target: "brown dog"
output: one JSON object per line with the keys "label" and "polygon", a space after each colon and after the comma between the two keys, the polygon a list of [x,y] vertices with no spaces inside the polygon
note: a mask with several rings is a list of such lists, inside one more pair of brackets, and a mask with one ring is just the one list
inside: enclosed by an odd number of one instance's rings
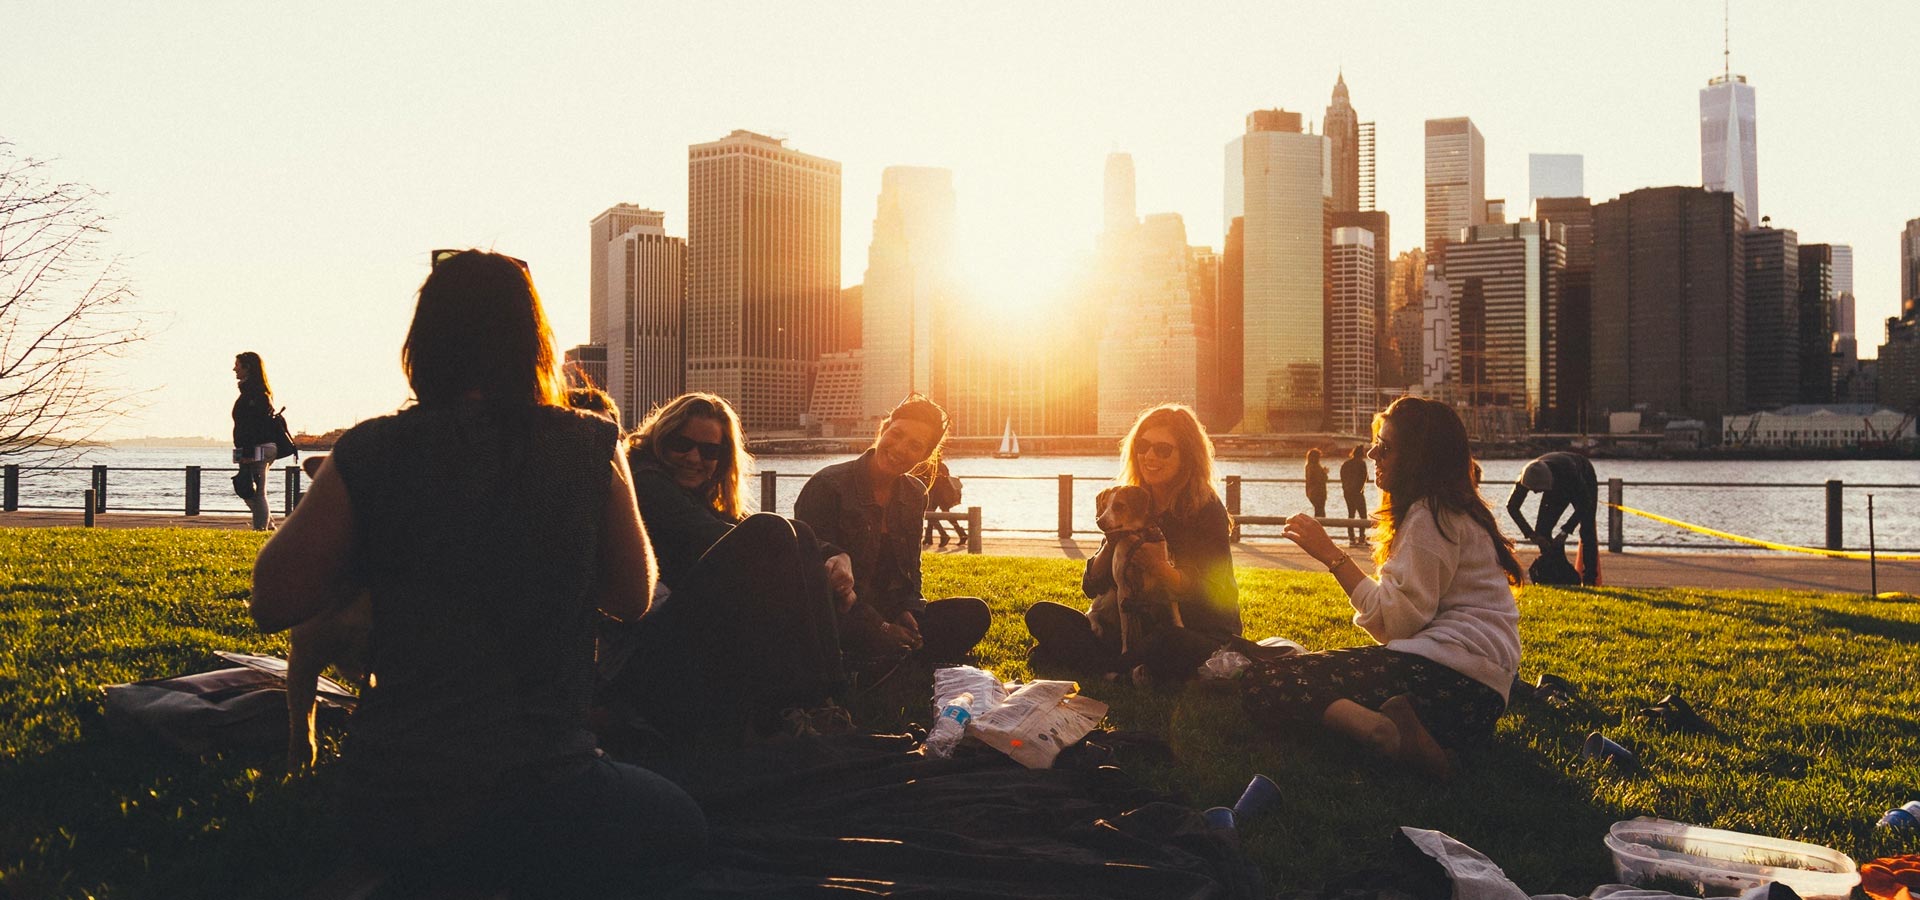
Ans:
{"label": "brown dog", "polygon": [[1143,645],[1152,633],[1164,627],[1183,625],[1177,603],[1155,573],[1167,562],[1165,536],[1150,523],[1152,501],[1145,487],[1125,485],[1103,489],[1096,497],[1096,521],[1112,548],[1111,564],[1114,588],[1096,598],[1088,614],[1096,634],[1110,643],[1116,634],[1123,655]]}
{"label": "brown dog", "polygon": [[[312,766],[317,755],[315,734],[316,684],[328,664],[335,666],[342,675],[364,688],[372,683],[373,677],[369,670],[369,638],[371,623],[370,595],[360,590],[351,602],[296,625],[289,632],[289,654],[287,674],[287,700],[289,715],[288,772],[299,772]],[[316,456],[303,460],[302,467],[310,478],[316,476],[326,457]]]}

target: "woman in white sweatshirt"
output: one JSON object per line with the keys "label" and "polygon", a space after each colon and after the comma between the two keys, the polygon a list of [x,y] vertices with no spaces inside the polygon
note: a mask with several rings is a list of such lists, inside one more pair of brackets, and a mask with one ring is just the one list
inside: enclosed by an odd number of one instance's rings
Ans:
{"label": "woman in white sweatshirt", "polygon": [[1454,750],[1487,739],[1504,707],[1519,663],[1518,611],[1512,586],[1520,582],[1522,569],[1475,485],[1466,429],[1450,406],[1430,400],[1403,396],[1375,419],[1371,457],[1384,498],[1378,514],[1382,539],[1375,552],[1377,575],[1370,578],[1310,515],[1295,515],[1283,534],[1327,567],[1350,598],[1355,622],[1378,643],[1372,646],[1309,653],[1255,664],[1242,681],[1243,703],[1255,721],[1272,730],[1290,731],[1314,723],[1353,738],[1377,752],[1438,778],[1450,775]]}

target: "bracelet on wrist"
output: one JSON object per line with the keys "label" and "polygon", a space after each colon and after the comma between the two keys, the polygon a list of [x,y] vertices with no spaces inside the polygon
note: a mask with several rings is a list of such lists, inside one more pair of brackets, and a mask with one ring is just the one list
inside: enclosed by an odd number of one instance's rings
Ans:
{"label": "bracelet on wrist", "polygon": [[1341,553],[1336,560],[1324,564],[1329,572],[1337,571],[1342,565],[1354,563],[1349,554]]}

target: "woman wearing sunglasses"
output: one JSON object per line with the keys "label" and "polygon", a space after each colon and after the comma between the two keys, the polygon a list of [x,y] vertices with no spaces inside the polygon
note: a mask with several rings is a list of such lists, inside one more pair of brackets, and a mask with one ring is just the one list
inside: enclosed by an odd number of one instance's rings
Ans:
{"label": "woman wearing sunglasses", "polygon": [[1489,508],[1478,493],[1466,430],[1451,406],[1428,399],[1403,396],[1375,419],[1371,457],[1383,499],[1378,515],[1382,534],[1373,556],[1378,570],[1371,578],[1309,515],[1295,515],[1282,534],[1327,567],[1350,598],[1355,621],[1377,644],[1256,662],[1240,681],[1245,708],[1256,722],[1277,733],[1298,733],[1302,727],[1324,726],[1431,777],[1445,777],[1452,770],[1452,751],[1489,738],[1505,705],[1520,659],[1517,603],[1511,586],[1521,579],[1521,567]]}
{"label": "woman wearing sunglasses", "polygon": [[747,514],[747,488],[750,463],[737,413],[725,399],[713,394],[689,392],[653,410],[627,439],[635,496],[655,552],[660,587],[658,611],[629,628],[613,625],[603,632],[602,672],[611,678],[607,700],[660,729],[679,744],[731,743],[743,736],[741,725],[772,727],[786,710],[826,704],[842,685],[834,612],[835,596],[852,597],[852,568],[845,553],[819,544],[809,527],[769,513]]}
{"label": "woman wearing sunglasses", "polygon": [[796,501],[795,518],[810,524],[821,539],[847,549],[856,585],[852,597],[842,596],[840,635],[850,666],[872,670],[897,662],[911,652],[933,663],[956,661],[968,654],[987,632],[991,614],[982,599],[956,596],[931,602],[923,598],[920,560],[922,527],[928,503],[928,486],[909,472],[930,472],[936,465],[950,425],[943,408],[917,393],[898,404],[884,420],[871,447],[858,458],[823,468],[809,479]]}
{"label": "woman wearing sunglasses", "polygon": [[[1086,615],[1059,603],[1040,602],[1025,615],[1030,633],[1036,638],[1035,659],[1086,672],[1111,672],[1143,664],[1157,678],[1185,678],[1221,646],[1230,642],[1243,645],[1236,579],[1233,574],[1227,513],[1213,486],[1213,446],[1194,413],[1184,405],[1166,404],[1143,412],[1123,441],[1119,484],[1145,486],[1153,500],[1152,522],[1166,535],[1167,559],[1158,575],[1178,603],[1184,627],[1169,629],[1136,659],[1121,660],[1117,634],[1108,642],[1096,636]],[[1104,542],[1083,573],[1083,593],[1091,599],[1113,589],[1112,546]]]}

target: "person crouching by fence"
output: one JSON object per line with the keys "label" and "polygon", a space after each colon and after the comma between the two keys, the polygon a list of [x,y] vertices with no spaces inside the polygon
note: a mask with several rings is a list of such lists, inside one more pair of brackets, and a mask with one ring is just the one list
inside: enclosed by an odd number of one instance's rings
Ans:
{"label": "person crouching by fence", "polygon": [[1295,732],[1302,725],[1326,727],[1429,776],[1445,778],[1453,771],[1455,752],[1490,738],[1520,664],[1519,614],[1513,588],[1522,578],[1521,567],[1489,508],[1474,488],[1468,438],[1459,416],[1444,403],[1403,396],[1375,419],[1375,439],[1370,455],[1384,500],[1379,514],[1382,536],[1375,549],[1377,574],[1371,578],[1309,515],[1292,516],[1282,533],[1329,569],[1351,600],[1355,623],[1379,643],[1254,662],[1240,681],[1244,706],[1253,721],[1276,733]]}

